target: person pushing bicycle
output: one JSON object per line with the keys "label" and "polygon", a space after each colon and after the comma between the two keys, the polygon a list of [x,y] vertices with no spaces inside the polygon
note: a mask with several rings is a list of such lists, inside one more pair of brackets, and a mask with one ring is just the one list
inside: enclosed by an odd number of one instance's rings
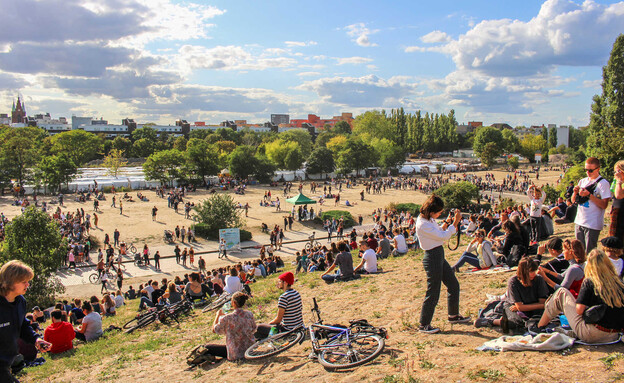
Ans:
{"label": "person pushing bicycle", "polygon": [[302,312],[303,306],[300,294],[292,288],[295,282],[295,278],[293,272],[285,272],[278,277],[277,286],[280,290],[284,291],[278,299],[278,309],[276,317],[267,324],[259,324],[255,336],[258,339],[262,339],[279,332],[291,330],[304,325]]}

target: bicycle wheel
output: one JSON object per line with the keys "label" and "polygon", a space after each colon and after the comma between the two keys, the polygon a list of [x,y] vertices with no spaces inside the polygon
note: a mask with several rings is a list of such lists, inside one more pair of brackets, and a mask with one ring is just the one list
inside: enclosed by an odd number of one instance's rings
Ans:
{"label": "bicycle wheel", "polygon": [[329,348],[322,349],[318,357],[319,363],[329,370],[352,368],[366,363],[377,357],[382,351],[385,345],[384,339],[376,334],[370,334],[365,333],[361,334],[352,335],[348,341],[344,334],[329,344]]}
{"label": "bicycle wheel", "polygon": [[305,248],[304,246],[305,250],[310,251],[312,248],[312,246],[309,241],[307,244],[306,242]]}
{"label": "bicycle wheel", "polygon": [[318,248],[321,247],[321,243],[319,241],[315,241],[314,243],[314,247]]}
{"label": "bicycle wheel", "polygon": [[133,319],[125,324],[123,325],[124,329],[126,329],[125,333],[130,334],[135,330],[144,327],[153,322],[157,319],[157,312],[151,312],[148,314],[146,314]]}
{"label": "bicycle wheel", "polygon": [[131,253],[135,253],[137,252],[137,248],[133,245],[131,245],[129,249]]}
{"label": "bicycle wheel", "polygon": [[220,296],[204,307],[202,311],[203,313],[215,310],[221,308],[225,303],[231,299],[232,295],[225,293]]}
{"label": "bicycle wheel", "polygon": [[95,284],[97,284],[99,280],[99,276],[98,273],[92,273],[89,277],[89,279],[90,283]]}
{"label": "bicycle wheel", "polygon": [[292,347],[296,344],[300,342],[304,335],[304,329],[301,328],[274,335],[259,341],[255,343],[246,350],[245,354],[245,358],[251,360],[267,357],[278,354]]}

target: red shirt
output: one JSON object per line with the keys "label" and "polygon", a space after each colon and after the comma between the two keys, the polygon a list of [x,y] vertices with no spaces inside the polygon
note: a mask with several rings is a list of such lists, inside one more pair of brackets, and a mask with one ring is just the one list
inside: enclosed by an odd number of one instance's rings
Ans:
{"label": "red shirt", "polygon": [[72,325],[67,322],[56,322],[58,323],[53,323],[46,328],[44,332],[44,340],[51,343],[53,347],[48,351],[53,354],[64,352],[73,348],[72,340],[75,338],[75,332]]}

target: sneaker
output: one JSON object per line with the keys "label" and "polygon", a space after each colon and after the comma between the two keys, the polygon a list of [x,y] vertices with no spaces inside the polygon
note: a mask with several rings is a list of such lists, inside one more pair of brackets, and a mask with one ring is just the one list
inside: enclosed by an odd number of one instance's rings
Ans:
{"label": "sneaker", "polygon": [[430,325],[422,325],[420,326],[418,331],[422,333],[432,334],[439,333],[440,331],[440,329],[435,327],[433,327],[429,324]]}
{"label": "sneaker", "polygon": [[454,324],[465,324],[472,323],[472,321],[471,317],[464,317],[460,315],[456,315],[456,316],[448,318],[449,323]]}
{"label": "sneaker", "polygon": [[493,323],[494,322],[490,319],[481,317],[482,318],[478,318],[475,322],[474,325],[476,328],[491,327],[492,327]]}

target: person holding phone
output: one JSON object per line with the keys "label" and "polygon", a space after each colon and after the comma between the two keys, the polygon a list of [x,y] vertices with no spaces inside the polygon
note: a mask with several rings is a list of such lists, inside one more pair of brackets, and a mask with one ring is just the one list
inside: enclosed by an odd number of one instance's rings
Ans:
{"label": "person holding phone", "polygon": [[423,205],[419,216],[416,222],[416,232],[420,245],[425,252],[423,260],[423,264],[427,277],[427,290],[421,311],[419,332],[432,334],[440,332],[439,328],[430,325],[439,299],[442,282],[448,289],[448,320],[451,324],[468,323],[472,321],[470,317],[464,317],[459,314],[459,306],[460,286],[453,270],[444,257],[444,242],[457,232],[462,216],[458,209],[444,221],[443,225],[439,226],[435,220],[443,213],[444,203],[440,196],[432,195]]}
{"label": "person holding phone", "polygon": [[51,343],[45,341],[35,332],[26,319],[26,300],[23,296],[26,292],[34,275],[30,267],[18,260],[12,260],[4,264],[0,270],[0,382],[20,382],[12,375],[11,368],[14,359],[18,354],[18,342],[19,338],[30,344],[34,344],[39,351],[44,352],[50,349]]}

